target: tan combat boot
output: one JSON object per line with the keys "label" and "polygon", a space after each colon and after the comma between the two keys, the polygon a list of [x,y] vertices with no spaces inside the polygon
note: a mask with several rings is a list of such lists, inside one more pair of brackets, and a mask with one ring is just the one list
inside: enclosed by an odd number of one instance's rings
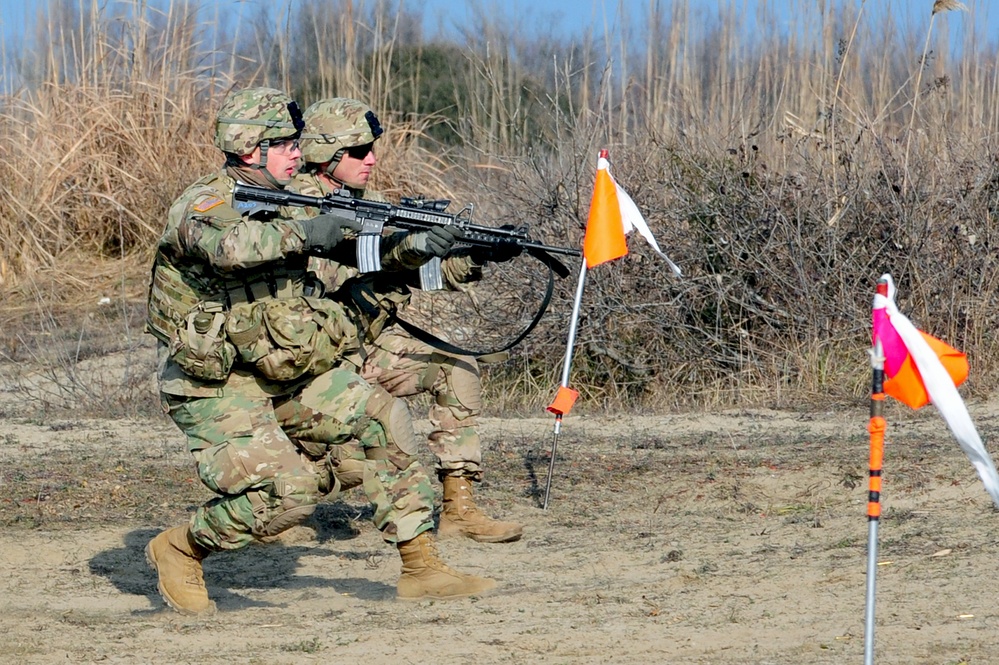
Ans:
{"label": "tan combat boot", "polygon": [[461,573],[450,568],[441,560],[432,535],[428,532],[423,532],[415,538],[397,545],[403,562],[402,573],[397,585],[397,594],[400,599],[413,600],[425,598],[448,599],[480,594],[495,588],[497,584],[495,580]]}
{"label": "tan combat boot", "polygon": [[439,533],[442,538],[458,535],[466,536],[478,542],[492,543],[511,542],[521,538],[524,528],[519,524],[491,519],[480,511],[474,502],[470,480],[464,477],[446,476],[443,479],[443,503],[439,523]]}
{"label": "tan combat boot", "polygon": [[204,581],[201,562],[210,552],[195,542],[187,526],[169,528],[160,533],[147,544],[145,550],[147,561],[158,573],[158,589],[165,602],[176,611],[186,615],[194,615],[215,611],[215,604],[209,599]]}

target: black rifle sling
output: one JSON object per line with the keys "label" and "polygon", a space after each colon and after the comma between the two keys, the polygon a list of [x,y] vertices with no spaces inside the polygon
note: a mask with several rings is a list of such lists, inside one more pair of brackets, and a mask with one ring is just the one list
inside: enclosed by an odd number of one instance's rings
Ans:
{"label": "black rifle sling", "polygon": [[527,248],[527,253],[535,258],[550,269],[549,270],[555,273],[561,278],[567,278],[570,274],[569,269],[560,261],[554,256],[543,249],[537,248]]}
{"label": "black rifle sling", "polygon": [[[547,285],[544,297],[538,310],[530,324],[512,341],[497,349],[486,351],[469,350],[446,341],[412,323],[406,321],[398,317],[394,311],[390,314],[386,325],[395,322],[408,333],[418,340],[423,342],[440,351],[455,355],[472,356],[477,358],[501,353],[512,348],[525,339],[538,324],[545,313],[553,295],[554,283],[554,271],[550,265],[546,264],[549,268]],[[354,288],[364,291],[375,300],[376,298],[369,285],[359,282]]]}

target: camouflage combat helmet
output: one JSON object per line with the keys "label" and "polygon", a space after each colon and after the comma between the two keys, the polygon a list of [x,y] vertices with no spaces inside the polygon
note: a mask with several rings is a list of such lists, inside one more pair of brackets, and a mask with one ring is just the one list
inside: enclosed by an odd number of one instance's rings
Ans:
{"label": "camouflage combat helmet", "polygon": [[332,163],[327,171],[331,171],[333,166],[340,161],[345,150],[352,147],[372,143],[384,132],[376,115],[368,106],[357,100],[345,98],[334,98],[317,102],[309,106],[304,113],[305,128],[301,136],[301,146],[304,162],[313,164]]}
{"label": "camouflage combat helmet", "polygon": [[299,134],[304,125],[301,113],[296,102],[283,92],[272,88],[258,87],[240,90],[230,94],[220,108],[216,119],[214,143],[222,152],[238,155],[250,154],[260,142],[291,138]]}

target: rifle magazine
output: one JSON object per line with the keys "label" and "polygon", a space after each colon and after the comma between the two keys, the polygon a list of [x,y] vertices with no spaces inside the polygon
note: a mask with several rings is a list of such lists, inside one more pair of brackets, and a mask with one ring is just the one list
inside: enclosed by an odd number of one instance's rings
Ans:
{"label": "rifle magazine", "polygon": [[419,267],[420,287],[423,291],[441,290],[444,288],[441,264],[442,260],[438,257],[434,257]]}

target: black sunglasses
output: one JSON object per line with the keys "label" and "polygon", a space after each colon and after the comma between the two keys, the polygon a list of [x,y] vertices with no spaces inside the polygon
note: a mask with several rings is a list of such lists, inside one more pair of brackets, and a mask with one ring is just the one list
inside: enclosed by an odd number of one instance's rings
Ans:
{"label": "black sunglasses", "polygon": [[353,146],[346,149],[347,154],[353,159],[362,160],[373,150],[373,143],[362,144],[364,145]]}

